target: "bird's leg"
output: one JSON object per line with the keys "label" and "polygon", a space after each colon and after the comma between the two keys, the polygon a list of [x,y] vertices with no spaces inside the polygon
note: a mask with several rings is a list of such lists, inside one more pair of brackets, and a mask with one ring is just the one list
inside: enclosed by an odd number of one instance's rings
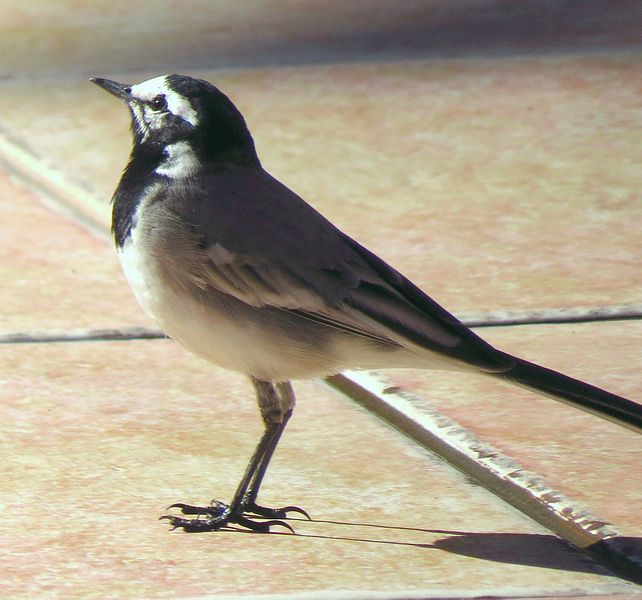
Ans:
{"label": "bird's leg", "polygon": [[[268,428],[271,422],[276,420],[279,426],[266,448],[265,452],[244,495],[243,501],[244,511],[275,519],[287,518],[287,512],[296,512],[310,519],[308,513],[300,507],[294,506],[286,506],[279,508],[269,508],[258,505],[256,501],[261,484],[273,454],[284,430],[292,414],[296,399],[290,382],[280,382],[275,384],[276,390],[276,395],[272,384],[267,384],[271,389],[262,387],[267,383],[256,380],[255,385],[257,396],[265,424]],[[275,400],[280,400],[277,408]]]}
{"label": "bird's leg", "polygon": [[259,467],[261,460],[274,436],[279,432],[277,423],[267,427],[250,460],[235,493],[234,498],[229,505],[217,500],[213,500],[210,506],[202,507],[179,503],[172,504],[169,508],[178,508],[184,515],[198,515],[196,519],[188,519],[172,515],[165,515],[161,518],[169,521],[173,528],[182,528],[186,531],[193,532],[214,531],[232,524],[237,524],[257,532],[269,532],[270,526],[281,525],[291,530],[290,526],[283,522],[277,520],[263,521],[256,521],[244,516],[247,491],[255,473]]}
{"label": "bird's leg", "polygon": [[[200,507],[179,503],[173,504],[168,508],[179,508],[183,514],[203,516],[205,518],[187,519],[171,515],[160,517],[170,521],[174,528],[181,528],[190,532],[218,530],[230,524],[237,524],[257,532],[268,532],[271,526],[280,525],[294,531],[287,523],[279,520],[286,517],[289,511],[298,512],[307,516],[304,510],[291,506],[275,509],[266,508],[256,505],[256,497],[270,460],[291,414],[294,403],[294,395],[289,383],[276,384],[252,378],[265,426],[265,430],[250,460],[232,501],[229,505],[214,499],[209,507]],[[278,520],[256,521],[244,516],[248,512]]]}

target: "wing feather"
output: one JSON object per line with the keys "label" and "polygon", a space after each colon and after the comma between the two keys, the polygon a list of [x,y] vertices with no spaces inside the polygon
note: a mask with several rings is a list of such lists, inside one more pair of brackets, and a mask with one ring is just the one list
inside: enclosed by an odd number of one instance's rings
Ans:
{"label": "wing feather", "polygon": [[172,191],[171,207],[181,221],[190,223],[191,255],[200,248],[199,260],[191,261],[191,271],[185,275],[202,288],[211,288],[230,295],[252,306],[268,306],[295,314],[351,335],[361,336],[381,343],[439,352],[458,361],[469,363],[486,370],[500,370],[505,367],[496,351],[390,266],[340,231],[295,194],[261,170],[238,169],[240,171],[204,177],[184,190]]}

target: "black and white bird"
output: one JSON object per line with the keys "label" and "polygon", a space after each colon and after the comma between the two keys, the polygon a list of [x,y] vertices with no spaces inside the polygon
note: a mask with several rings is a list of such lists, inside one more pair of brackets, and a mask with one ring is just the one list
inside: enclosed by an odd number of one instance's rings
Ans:
{"label": "black and white bird", "polygon": [[190,531],[216,530],[234,523],[259,532],[269,531],[291,512],[307,514],[299,507],[267,508],[256,504],[257,495],[269,461],[296,403],[290,380],[322,377],[346,370],[402,367],[474,371],[522,385],[638,430],[642,429],[642,405],[510,355],[489,345],[392,267],[345,234],[262,168],[244,118],[227,96],[206,81],[179,75],[166,75],[131,86],[96,77],[91,80],[126,103],[132,116],[133,150],[113,198],[113,231],[122,267],[138,301],[168,335],[213,364],[248,375],[254,385],[265,429],[232,501],[200,507],[179,503],[169,507],[200,518],[165,515],[172,525]]}

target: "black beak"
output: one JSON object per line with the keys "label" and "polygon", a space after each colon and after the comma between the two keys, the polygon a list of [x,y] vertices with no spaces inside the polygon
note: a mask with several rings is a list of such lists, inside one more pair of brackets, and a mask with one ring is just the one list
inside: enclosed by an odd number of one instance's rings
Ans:
{"label": "black beak", "polygon": [[131,99],[131,86],[106,79],[97,77],[93,77],[89,80],[113,95],[126,102]]}

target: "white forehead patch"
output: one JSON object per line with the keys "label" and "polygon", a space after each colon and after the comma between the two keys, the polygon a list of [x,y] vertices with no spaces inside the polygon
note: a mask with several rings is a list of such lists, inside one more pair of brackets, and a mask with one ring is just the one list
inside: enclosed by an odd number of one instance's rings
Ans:
{"label": "white forehead patch", "polygon": [[195,127],[198,123],[197,114],[188,99],[182,96],[170,88],[167,81],[167,75],[163,75],[143,82],[135,85],[131,86],[131,95],[135,98],[145,101],[149,101],[159,94],[164,94],[166,101],[168,110],[173,114],[183,119]]}

